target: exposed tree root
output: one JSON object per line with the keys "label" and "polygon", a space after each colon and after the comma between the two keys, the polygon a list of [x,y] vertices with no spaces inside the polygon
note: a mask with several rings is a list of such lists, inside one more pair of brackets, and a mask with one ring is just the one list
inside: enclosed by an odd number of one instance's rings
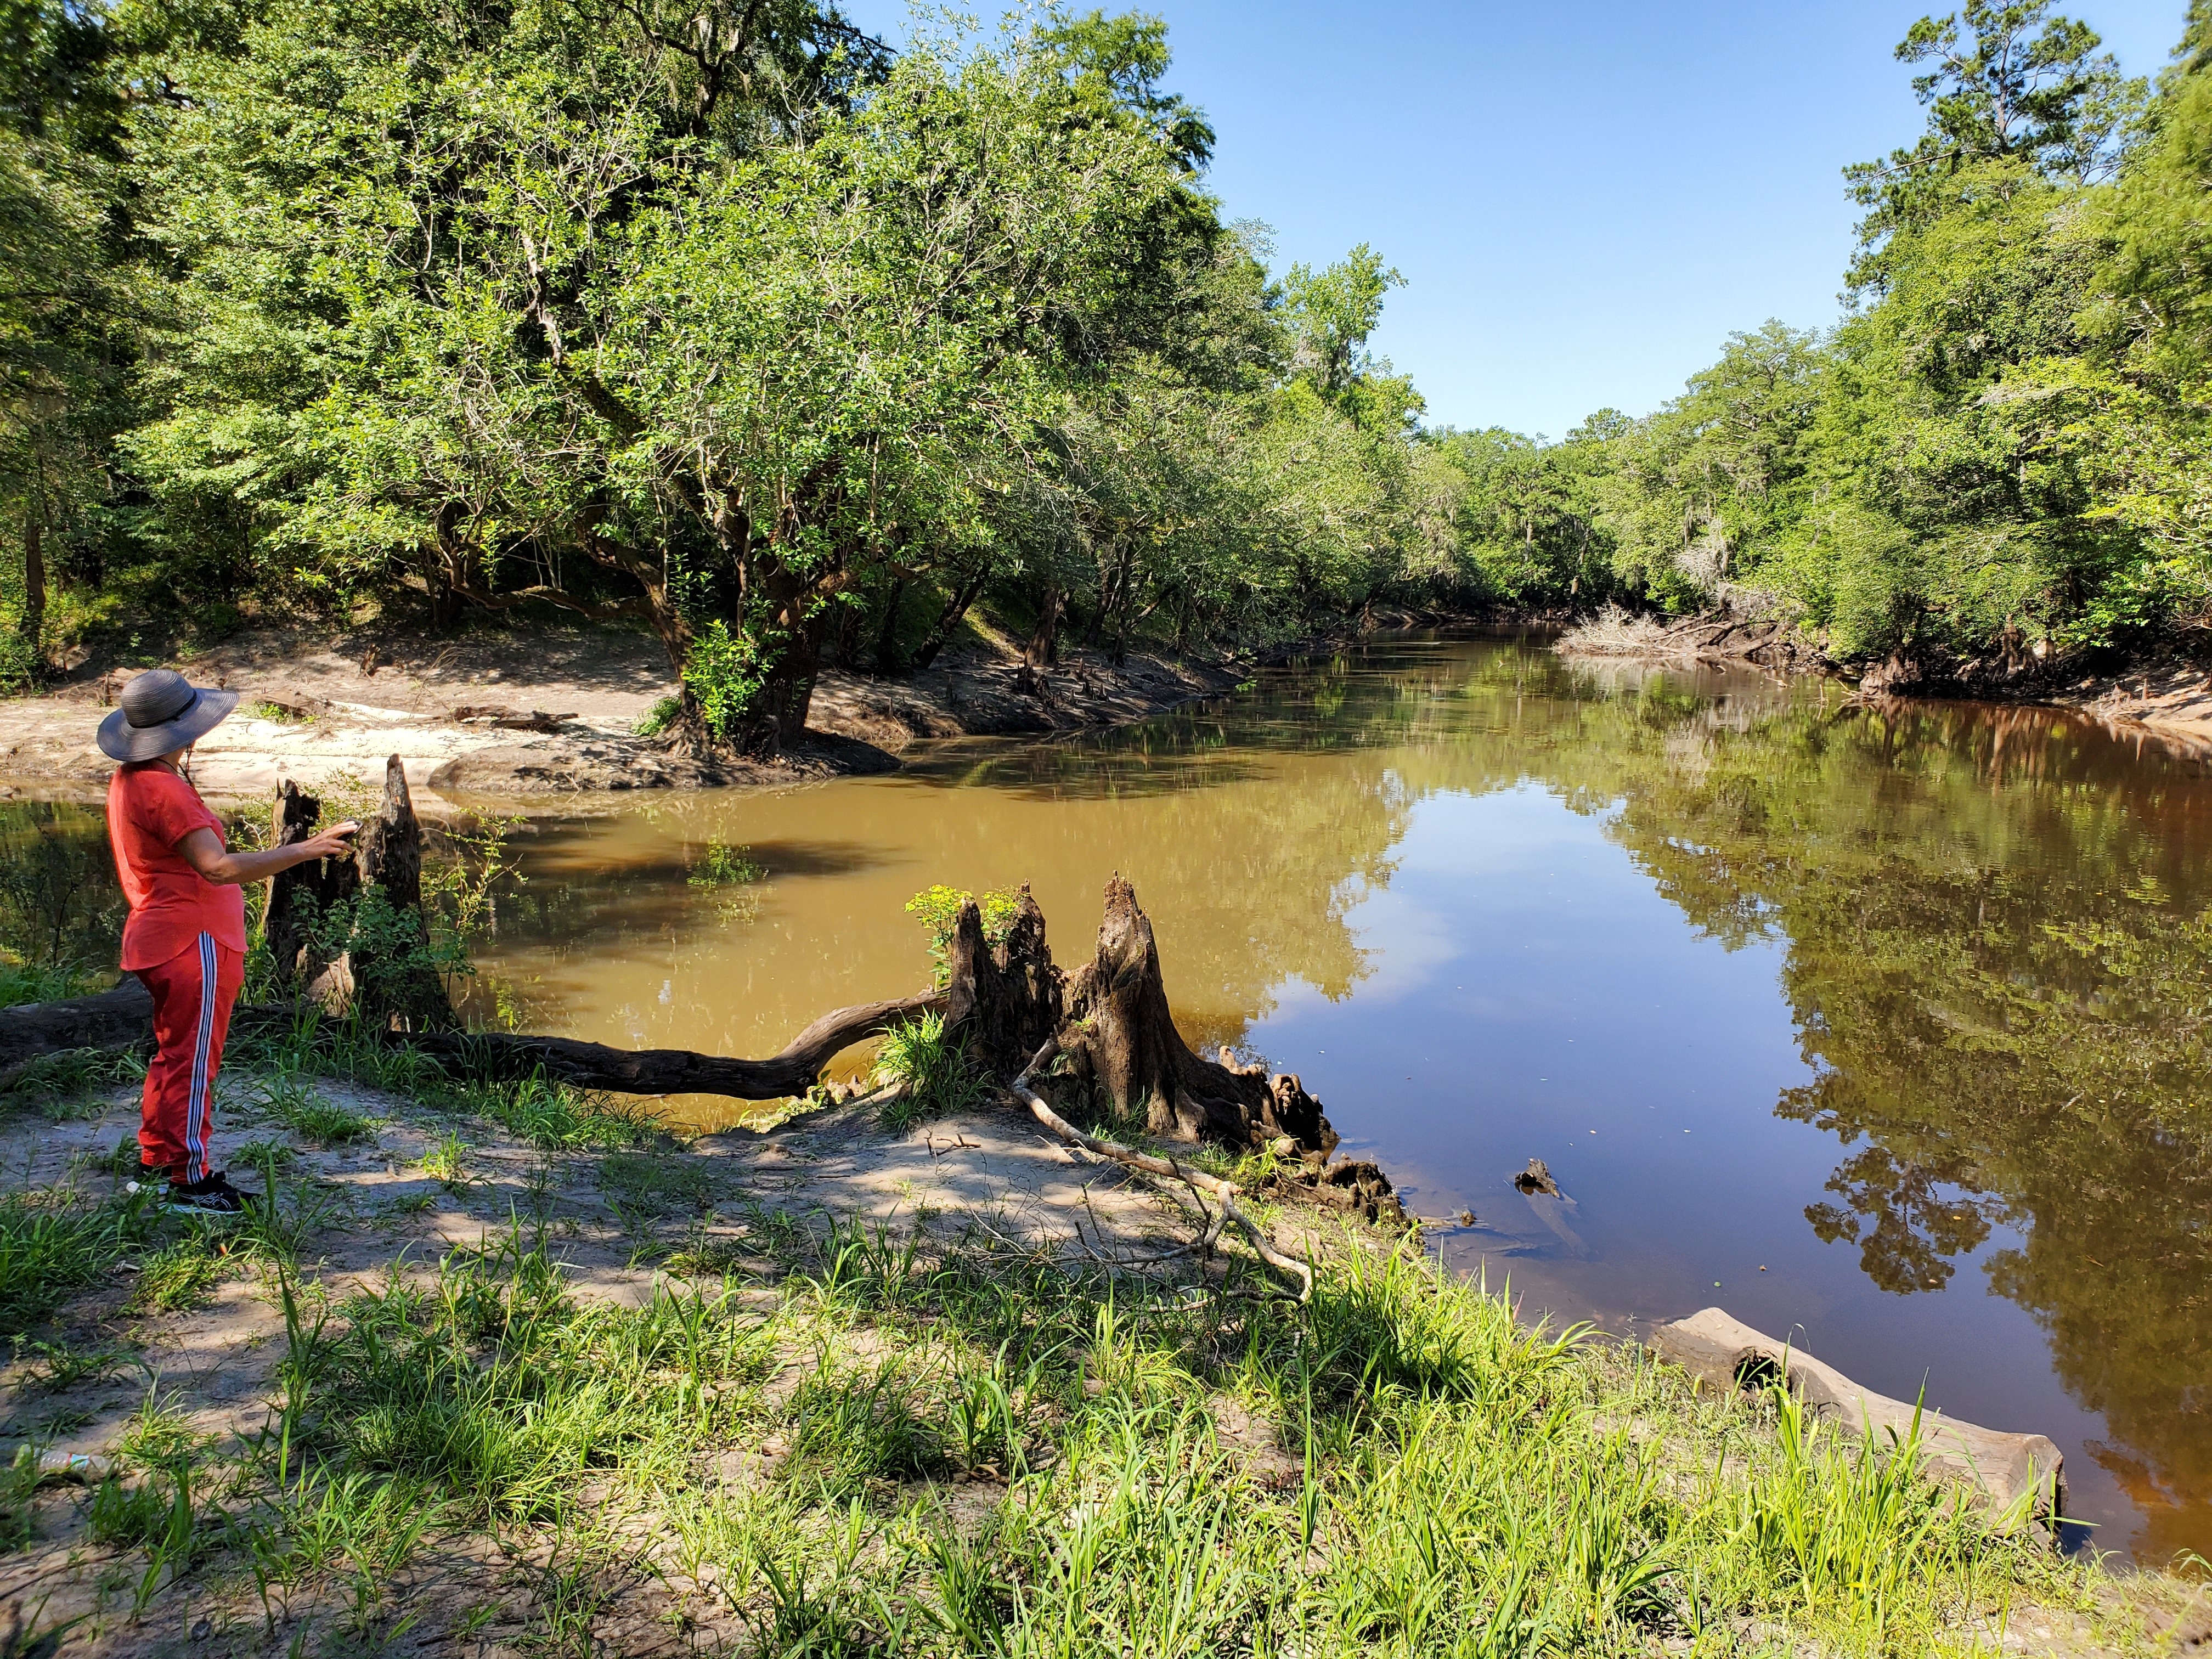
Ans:
{"label": "exposed tree root", "polygon": [[[1178,1182],[1194,1192],[1211,1194],[1221,1206],[1218,1213],[1210,1213],[1206,1231],[1194,1248],[1201,1255],[1213,1247],[1227,1222],[1235,1222],[1264,1263],[1297,1280],[1300,1288],[1294,1299],[1302,1305],[1311,1298],[1314,1279],[1310,1266],[1273,1248],[1259,1223],[1237,1202],[1239,1190],[1233,1183],[1167,1156],[1145,1153],[1075,1127],[1029,1085],[1031,1074],[1051,1062],[1062,1050],[1056,1036],[1047,1040],[1009,1086],[1041,1122],[1065,1142],[1156,1180]],[[1209,1214],[1200,1200],[1200,1212]]]}

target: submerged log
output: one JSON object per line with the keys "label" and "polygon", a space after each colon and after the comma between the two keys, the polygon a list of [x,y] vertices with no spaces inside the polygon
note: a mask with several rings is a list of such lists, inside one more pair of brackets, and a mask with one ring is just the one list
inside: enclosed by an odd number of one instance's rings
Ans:
{"label": "submerged log", "polygon": [[1923,1468],[1935,1478],[1973,1487],[2000,1521],[2011,1524],[2045,1522],[2064,1513],[2065,1490],[2062,1455],[2046,1436],[1997,1431],[1957,1421],[1863,1389],[1836,1370],[1732,1318],[1719,1308],[1710,1308],[1683,1320],[1656,1326],[1650,1346],[1701,1381],[1723,1390],[1753,1390],[1783,1385],[1855,1440],[1870,1437],[1879,1448],[1903,1443],[1917,1425]]}

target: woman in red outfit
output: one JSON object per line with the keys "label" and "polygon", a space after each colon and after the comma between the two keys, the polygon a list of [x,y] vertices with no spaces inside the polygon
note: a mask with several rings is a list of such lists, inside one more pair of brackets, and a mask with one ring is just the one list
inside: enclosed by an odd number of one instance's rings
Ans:
{"label": "woman in red outfit", "polygon": [[152,994],[157,1051],[148,1070],[142,1109],[142,1181],[166,1180],[170,1207],[198,1213],[237,1214],[244,1199],[209,1162],[213,1086],[234,1003],[242,981],[246,943],[242,885],[312,860],[347,854],[354,823],[343,823],[303,842],[264,852],[228,853],[221,826],[184,773],[191,746],[236,707],[237,693],[194,687],[173,669],[137,674],[124,689],[118,709],[101,724],[97,739],[105,753],[124,763],[110,781],[106,810],[112,847],[130,913],[123,934],[121,968],[137,975]]}

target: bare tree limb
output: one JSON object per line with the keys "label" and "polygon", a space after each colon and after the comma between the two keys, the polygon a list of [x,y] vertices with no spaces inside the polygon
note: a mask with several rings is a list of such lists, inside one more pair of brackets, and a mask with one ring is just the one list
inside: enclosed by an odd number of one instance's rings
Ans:
{"label": "bare tree limb", "polygon": [[1069,1123],[1029,1085],[1031,1073],[1049,1064],[1060,1048],[1056,1036],[1044,1043],[1009,1086],[1038,1120],[1065,1142],[1144,1175],[1181,1182],[1194,1190],[1209,1192],[1223,1206],[1220,1215],[1211,1219],[1202,1243],[1208,1244],[1218,1237],[1223,1220],[1234,1221],[1265,1263],[1297,1281],[1302,1288],[1294,1299],[1302,1304],[1310,1302],[1315,1280],[1310,1266],[1273,1248],[1261,1227],[1237,1201],[1239,1190],[1233,1183],[1167,1156],[1139,1152],[1117,1142],[1089,1134]]}

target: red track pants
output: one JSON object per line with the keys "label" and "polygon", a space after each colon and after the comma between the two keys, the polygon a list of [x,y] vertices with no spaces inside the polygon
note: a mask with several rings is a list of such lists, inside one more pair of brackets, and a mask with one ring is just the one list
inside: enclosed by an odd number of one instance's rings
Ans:
{"label": "red track pants", "polygon": [[167,1169],[172,1180],[185,1183],[198,1182],[210,1174],[208,1144],[212,1125],[212,1091],[233,1009],[243,981],[244,957],[202,932],[194,944],[157,967],[136,971],[152,995],[157,1050],[145,1079],[139,1140],[144,1165]]}

